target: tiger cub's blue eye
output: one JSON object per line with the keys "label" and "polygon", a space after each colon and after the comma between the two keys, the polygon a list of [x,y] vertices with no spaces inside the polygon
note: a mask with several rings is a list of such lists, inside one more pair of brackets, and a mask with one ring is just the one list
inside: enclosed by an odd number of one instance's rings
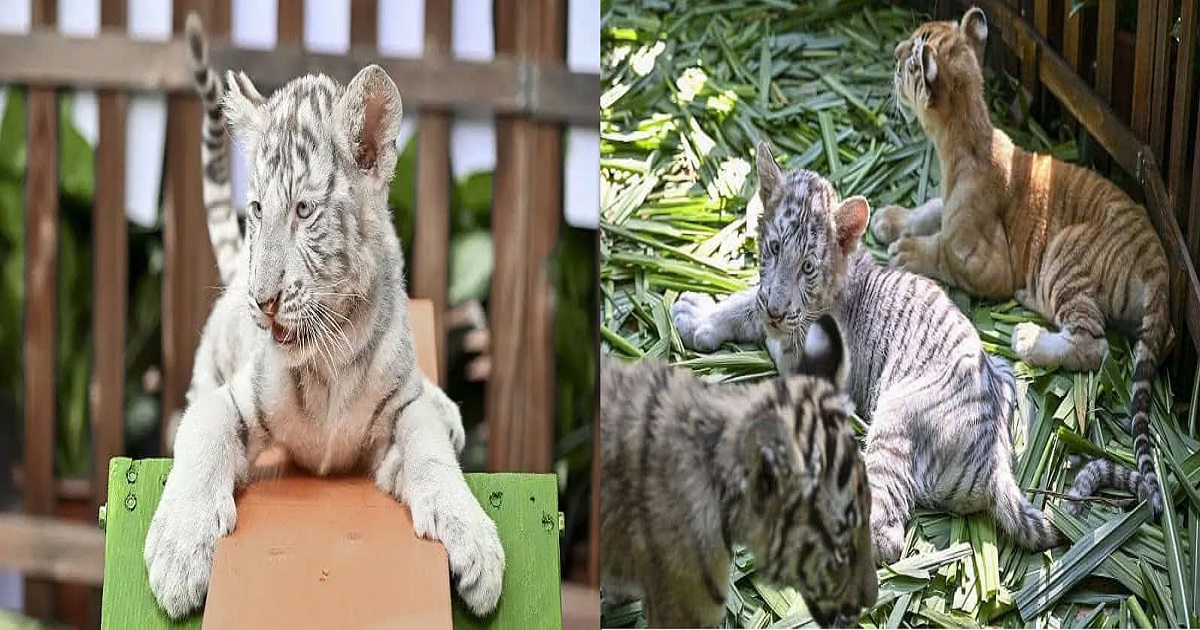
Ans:
{"label": "tiger cub's blue eye", "polygon": [[811,260],[805,260],[802,264],[802,272],[807,275],[812,274],[814,270],[814,266]]}
{"label": "tiger cub's blue eye", "polygon": [[312,207],[304,201],[300,201],[296,203],[296,212],[298,217],[302,219],[308,218],[312,213]]}

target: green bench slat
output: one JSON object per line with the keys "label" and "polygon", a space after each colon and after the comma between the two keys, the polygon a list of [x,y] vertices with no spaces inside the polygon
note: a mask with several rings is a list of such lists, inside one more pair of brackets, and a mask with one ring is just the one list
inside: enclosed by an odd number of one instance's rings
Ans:
{"label": "green bench slat", "polygon": [[[498,610],[484,620],[471,615],[455,594],[453,598],[453,626],[459,630],[561,629],[561,602],[559,556],[560,523],[556,477],[551,474],[499,473],[473,473],[466,475],[468,485],[489,516],[496,520],[506,558],[506,572]],[[172,464],[172,459],[133,459],[120,457],[110,460],[108,500],[101,513],[101,525],[105,530],[105,565],[101,627],[113,630],[132,628],[152,630],[201,628],[200,612],[181,622],[172,622],[158,606],[149,587],[143,556],[144,539]]]}

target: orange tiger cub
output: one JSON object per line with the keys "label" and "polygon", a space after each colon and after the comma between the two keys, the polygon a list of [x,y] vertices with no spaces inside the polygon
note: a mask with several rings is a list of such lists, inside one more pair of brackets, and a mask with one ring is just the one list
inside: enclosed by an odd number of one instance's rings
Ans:
{"label": "orange tiger cub", "polygon": [[943,196],[914,209],[891,206],[881,209],[872,220],[872,233],[887,245],[891,264],[997,300],[1011,297],[1057,324],[1057,333],[1028,322],[1017,325],[1012,338],[1013,351],[1031,365],[1096,370],[1108,352],[1105,325],[1124,328],[1137,336],[1131,415],[1135,460],[1143,478],[1139,494],[1149,501],[1156,520],[1164,507],[1154,469],[1148,423],[1152,381],[1158,360],[1166,353],[1175,336],[1168,315],[1168,270],[1163,248],[1143,207],[1097,173],[1044,155],[1024,151],[991,124],[983,90],[982,63],[988,28],[984,12],[973,7],[959,21],[927,22],[895,48],[894,89],[899,102],[913,113],[934,144],[941,168]]}

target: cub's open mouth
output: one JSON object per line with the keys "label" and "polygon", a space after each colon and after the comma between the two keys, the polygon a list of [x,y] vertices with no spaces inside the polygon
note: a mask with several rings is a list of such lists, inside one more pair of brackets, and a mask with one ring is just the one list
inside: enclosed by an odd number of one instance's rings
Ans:
{"label": "cub's open mouth", "polygon": [[276,342],[284,345],[288,345],[295,342],[297,337],[295,331],[286,329],[275,322],[271,322],[271,332],[273,337]]}

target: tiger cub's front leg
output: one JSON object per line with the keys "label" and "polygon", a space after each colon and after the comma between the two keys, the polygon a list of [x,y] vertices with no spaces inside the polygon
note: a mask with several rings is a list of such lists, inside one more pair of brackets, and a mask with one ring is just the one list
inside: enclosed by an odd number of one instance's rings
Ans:
{"label": "tiger cub's front leg", "polygon": [[237,378],[223,386],[197,395],[180,422],[174,449],[175,460],[148,531],[144,551],[150,586],[158,602],[171,618],[178,619],[202,606],[207,591],[216,542],[233,529],[237,518],[234,497],[235,486],[246,481],[248,470],[247,437],[251,428],[245,420],[253,410],[239,405],[238,400],[250,400],[249,378]]}
{"label": "tiger cub's front leg", "polygon": [[759,317],[757,307],[757,287],[731,295],[719,304],[708,294],[689,292],[681,294],[671,306],[670,313],[684,346],[702,352],[716,351],[726,341],[750,343],[761,342],[764,337],[764,329]]}
{"label": "tiger cub's front leg", "polygon": [[458,593],[474,614],[485,615],[494,610],[501,593],[505,560],[496,525],[482,508],[468,487],[459,465],[457,453],[461,448],[461,428],[460,411],[438,387],[421,377],[413,380],[397,398],[395,408],[396,418],[391,441],[378,460],[373,473],[376,485],[409,507],[417,535],[442,542],[446,549],[451,571],[456,580]]}
{"label": "tiger cub's front leg", "polygon": [[936,197],[913,209],[908,209],[895,204],[879,209],[871,219],[871,232],[879,243],[886,246],[894,242],[903,235],[924,236],[935,234],[941,227],[943,204],[942,198]]}

